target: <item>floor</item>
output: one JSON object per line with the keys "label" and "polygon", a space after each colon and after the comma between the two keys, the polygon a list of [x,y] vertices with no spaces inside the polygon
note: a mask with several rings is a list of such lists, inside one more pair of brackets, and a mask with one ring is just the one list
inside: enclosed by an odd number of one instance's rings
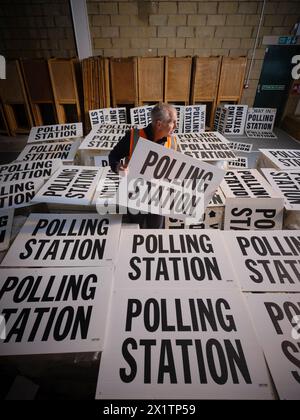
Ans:
{"label": "floor", "polygon": [[[43,400],[56,399],[61,400],[80,399],[85,400],[94,398],[101,353],[85,353],[75,354],[68,354],[11,356],[0,357],[0,399],[34,399]],[[274,129],[279,138],[275,140],[253,140],[246,137],[231,137],[230,140],[246,143],[253,143],[253,153],[238,153],[249,158],[249,167],[254,167],[259,153],[258,148],[300,149],[300,144],[280,129]],[[22,150],[26,143],[27,137],[22,135],[14,137],[0,136],[0,164],[8,163],[14,160]]]}

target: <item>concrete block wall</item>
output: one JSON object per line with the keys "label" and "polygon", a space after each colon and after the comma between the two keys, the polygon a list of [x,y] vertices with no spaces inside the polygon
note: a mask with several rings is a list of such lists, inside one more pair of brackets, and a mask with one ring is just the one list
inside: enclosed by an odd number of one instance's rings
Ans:
{"label": "concrete block wall", "polygon": [[[87,0],[88,10],[94,55],[109,57],[148,56],[210,56],[214,55],[229,56],[247,56],[249,66],[258,26],[263,1],[225,1],[221,0],[215,1],[172,1],[120,0],[116,1],[106,0]],[[293,1],[267,0],[264,16],[248,89],[243,92],[242,102],[252,106],[264,57],[265,48],[262,44],[262,37],[266,35],[287,35],[300,17],[300,0]]]}
{"label": "concrete block wall", "polygon": [[4,55],[6,59],[44,57],[42,58],[56,57],[67,58],[76,56],[76,47],[73,30],[69,0],[0,0],[0,54]]}

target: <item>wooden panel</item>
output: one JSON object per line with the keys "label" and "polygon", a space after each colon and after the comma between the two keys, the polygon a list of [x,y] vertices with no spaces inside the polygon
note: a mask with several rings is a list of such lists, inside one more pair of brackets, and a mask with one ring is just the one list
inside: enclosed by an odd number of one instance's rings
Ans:
{"label": "wooden panel", "polygon": [[163,101],[164,93],[164,58],[162,57],[155,58],[149,57],[138,57],[138,83],[139,101],[139,105],[141,105],[145,102],[156,102]]}
{"label": "wooden panel", "polygon": [[242,94],[243,85],[246,67],[247,59],[246,57],[230,58],[232,57],[223,57],[222,62],[217,102],[224,101],[228,101],[239,102]]}
{"label": "wooden panel", "polygon": [[191,57],[182,58],[172,57],[165,57],[165,94],[164,101],[169,102],[183,102],[187,105],[189,103],[190,89],[191,77],[192,61]]}
{"label": "wooden panel", "polygon": [[0,79],[0,94],[2,99],[4,103],[23,103],[24,99],[24,92],[23,83],[19,71],[19,66],[17,61],[8,61],[6,65],[7,65],[6,72],[6,79]]}
{"label": "wooden panel", "polygon": [[3,134],[11,135],[11,133],[9,127],[4,110],[3,106],[0,102],[0,133],[5,133]]}
{"label": "wooden panel", "polygon": [[122,58],[118,59],[112,58],[110,60],[111,86],[112,92],[112,103],[113,107],[117,107],[124,104],[132,104],[137,107],[138,103],[138,98],[137,75],[137,59],[133,57],[129,58]]}
{"label": "wooden panel", "polygon": [[43,59],[38,59],[34,60],[30,59],[20,60],[23,75],[25,83],[28,93],[30,101],[34,103],[53,103],[54,100],[52,90],[50,78],[48,70],[47,61]]}
{"label": "wooden panel", "polygon": [[195,57],[194,61],[193,78],[192,82],[191,95],[191,103],[194,104],[201,101],[215,101],[217,97],[218,86],[219,82],[221,62],[221,57]]}

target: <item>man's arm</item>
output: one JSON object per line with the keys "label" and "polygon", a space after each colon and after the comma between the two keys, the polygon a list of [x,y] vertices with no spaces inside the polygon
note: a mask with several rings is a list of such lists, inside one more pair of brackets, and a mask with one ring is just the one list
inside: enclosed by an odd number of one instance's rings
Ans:
{"label": "man's arm", "polygon": [[121,139],[116,145],[109,155],[109,164],[113,172],[118,173],[118,165],[120,164],[120,160],[125,157],[129,156],[130,144],[130,130],[126,132],[125,136],[121,138]]}

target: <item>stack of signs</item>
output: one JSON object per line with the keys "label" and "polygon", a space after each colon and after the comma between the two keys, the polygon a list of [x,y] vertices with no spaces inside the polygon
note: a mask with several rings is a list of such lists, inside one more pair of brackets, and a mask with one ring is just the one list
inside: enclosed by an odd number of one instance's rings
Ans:
{"label": "stack of signs", "polygon": [[89,111],[89,115],[92,128],[96,125],[109,123],[112,124],[126,124],[127,120],[126,115],[126,109],[127,108],[124,107],[120,108],[107,108],[92,110]]}
{"label": "stack of signs", "polygon": [[228,161],[227,164],[227,168],[230,169],[248,168],[248,158],[244,157],[237,157],[236,159]]}
{"label": "stack of signs", "polygon": [[249,108],[248,110],[245,128],[245,132],[248,137],[255,138],[264,138],[262,139],[275,138],[276,140],[277,136],[273,132],[276,114],[276,108]]}
{"label": "stack of signs", "polygon": [[196,229],[222,229],[223,227],[224,216],[225,202],[225,198],[220,188],[218,188],[212,199],[208,205],[204,214],[203,219],[200,223],[192,225],[187,225],[182,221],[170,218],[166,218],[166,229],[181,229],[185,228]]}
{"label": "stack of signs", "polygon": [[82,123],[72,123],[68,124],[64,124],[43,126],[32,127],[28,139],[28,143],[34,143],[50,141],[54,141],[66,139],[70,139],[79,138],[83,136]]}
{"label": "stack of signs", "polygon": [[140,138],[130,161],[127,176],[123,177],[120,184],[118,197],[120,205],[128,208],[185,220],[190,224],[200,222],[206,208],[213,195],[224,176],[224,171],[216,167],[195,159],[152,142]]}
{"label": "stack of signs", "polygon": [[198,133],[203,132],[205,131],[206,109],[206,105],[194,105],[192,106],[185,106],[184,109],[184,118],[183,129],[184,133]]}
{"label": "stack of signs", "polygon": [[14,214],[14,210],[6,210],[0,212],[0,251],[2,251],[6,250],[9,246],[13,220]]}
{"label": "stack of signs", "polygon": [[109,329],[101,361],[95,398],[112,399],[204,399],[271,398],[271,393],[265,363],[252,326],[241,296],[233,279],[234,274],[223,250],[225,245],[219,232],[205,231],[201,234],[185,230],[179,232],[169,231],[142,230],[121,232],[120,252],[116,268]]}
{"label": "stack of signs", "polygon": [[98,169],[94,167],[72,166],[68,166],[60,169],[53,175],[39,191],[34,198],[32,202],[37,202],[48,203],[49,208],[62,208],[61,205],[66,205],[68,209],[78,210],[78,206],[82,206],[86,211],[86,206],[92,205],[91,204],[93,196],[103,169]]}
{"label": "stack of signs", "polygon": [[284,228],[287,229],[296,228],[300,229],[300,168],[293,170],[279,171],[273,170],[269,168],[265,168],[261,170],[270,184],[271,184],[275,191],[277,191],[282,195],[284,199],[284,203],[286,211],[284,217]]}
{"label": "stack of signs", "polygon": [[224,225],[224,230],[245,230],[268,229],[282,229],[284,201],[281,195],[277,193],[259,173],[256,169],[249,169],[247,170],[242,170],[228,171],[225,176],[221,184],[221,188],[225,196],[226,202],[225,208]]}
{"label": "stack of signs", "polygon": [[109,167],[106,168],[104,168],[93,198],[93,205],[96,205],[97,212],[102,215],[109,214],[127,214],[126,207],[122,213],[116,203],[118,202],[117,195],[121,178],[121,176],[111,171]]}
{"label": "stack of signs", "polygon": [[229,144],[226,138],[217,132],[206,132],[204,133],[177,134],[176,138],[180,147],[181,152],[188,156],[201,160],[206,161],[230,160],[236,158],[235,153],[230,149]]}
{"label": "stack of signs", "polygon": [[1,266],[10,267],[73,267],[98,266],[111,265],[116,255],[116,244],[118,243],[121,224],[119,216],[109,216],[101,217],[97,214],[46,214],[32,213],[29,217],[10,248],[3,261]]}
{"label": "stack of signs", "polygon": [[273,168],[281,170],[294,169],[300,169],[300,150],[294,149],[296,150],[288,149],[258,149],[261,153],[258,164],[258,168]]}
{"label": "stack of signs", "polygon": [[16,160],[21,161],[40,161],[45,160],[60,159],[64,161],[64,163],[73,163],[77,150],[80,144],[80,140],[77,140],[73,142],[63,142],[49,143],[32,144],[26,145],[21,153]]}
{"label": "stack of signs", "polygon": [[300,286],[300,230],[291,232],[257,232],[254,237],[249,231],[242,234],[227,232],[225,238],[230,255],[234,257],[232,264],[243,291],[250,292],[261,292],[245,294],[249,309],[258,338],[263,349],[268,366],[279,395],[281,399],[300,399],[299,362],[299,354],[300,336],[299,332],[300,310],[299,298]]}
{"label": "stack of signs", "polygon": [[151,114],[152,108],[155,106],[151,105],[147,106],[143,106],[130,109],[130,114],[131,124],[138,127],[139,128],[143,128],[147,126],[147,125],[151,123]]}
{"label": "stack of signs", "polygon": [[215,124],[218,131],[225,135],[243,135],[245,125],[248,106],[246,105],[224,105],[218,113],[217,116],[218,120]]}

